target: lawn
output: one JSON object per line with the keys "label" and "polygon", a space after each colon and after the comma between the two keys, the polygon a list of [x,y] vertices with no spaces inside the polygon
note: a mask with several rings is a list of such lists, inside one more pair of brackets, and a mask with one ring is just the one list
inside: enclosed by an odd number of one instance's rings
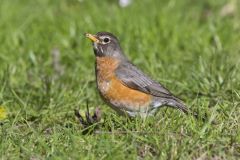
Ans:
{"label": "lawn", "polygon": [[[134,0],[132,4],[125,8],[120,8],[116,0],[54,0],[1,0],[0,5],[0,106],[6,110],[8,116],[0,120],[0,159],[104,159],[197,159],[201,160],[210,159],[218,160],[223,159],[236,159],[240,157],[240,13],[240,3],[236,0],[144,0],[140,1]],[[168,88],[176,95],[182,98],[189,108],[200,115],[199,119],[185,115],[177,110],[164,107],[155,116],[142,120],[138,118],[131,120],[119,116],[102,101],[96,89],[94,67],[95,59],[90,41],[83,36],[85,32],[95,33],[99,31],[108,31],[113,33],[120,39],[122,48],[131,61],[145,72]],[[83,114],[88,106],[92,114],[97,106],[102,110],[102,121],[89,127],[90,132],[86,133],[73,113],[76,108]]]}

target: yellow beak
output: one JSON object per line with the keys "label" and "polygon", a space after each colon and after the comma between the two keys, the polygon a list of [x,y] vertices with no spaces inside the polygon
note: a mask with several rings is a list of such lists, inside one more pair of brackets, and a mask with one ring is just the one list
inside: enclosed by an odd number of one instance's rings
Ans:
{"label": "yellow beak", "polygon": [[101,40],[97,39],[95,35],[88,33],[86,33],[85,36],[91,40],[93,42],[99,43],[100,41]]}

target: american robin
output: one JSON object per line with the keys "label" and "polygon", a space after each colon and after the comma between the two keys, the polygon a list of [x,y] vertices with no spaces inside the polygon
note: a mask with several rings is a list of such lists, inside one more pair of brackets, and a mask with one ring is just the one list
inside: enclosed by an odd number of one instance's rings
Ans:
{"label": "american robin", "polygon": [[95,35],[87,33],[84,35],[91,40],[93,44],[93,49],[95,54],[96,60],[95,66],[97,87],[103,100],[110,106],[119,113],[123,115],[128,115],[132,117],[139,115],[143,117],[154,114],[161,106],[167,106],[181,110],[185,113],[189,112],[187,108],[181,100],[172,94],[169,90],[164,87],[159,83],[153,80],[139,69],[133,64],[128,60],[120,46],[119,41],[116,36],[110,33],[106,32],[99,32]]}

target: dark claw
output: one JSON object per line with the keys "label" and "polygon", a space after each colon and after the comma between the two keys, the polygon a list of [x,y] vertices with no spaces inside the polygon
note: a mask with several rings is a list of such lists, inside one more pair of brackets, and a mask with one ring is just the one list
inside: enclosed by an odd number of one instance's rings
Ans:
{"label": "dark claw", "polygon": [[99,120],[100,122],[101,116],[101,111],[99,107],[97,107],[92,118],[93,118],[93,120],[98,122]]}
{"label": "dark claw", "polygon": [[93,115],[90,114],[88,106],[87,107],[87,111],[85,113],[86,118],[84,119],[82,115],[80,114],[78,110],[75,109],[75,111],[74,109],[75,115],[78,119],[80,123],[83,127],[83,128],[87,128],[95,123],[99,122],[101,119],[101,112],[99,107],[97,107]]}
{"label": "dark claw", "polygon": [[86,123],[81,115],[77,109],[74,110],[75,114],[75,115],[78,119],[81,125],[85,128],[87,125],[87,123]]}

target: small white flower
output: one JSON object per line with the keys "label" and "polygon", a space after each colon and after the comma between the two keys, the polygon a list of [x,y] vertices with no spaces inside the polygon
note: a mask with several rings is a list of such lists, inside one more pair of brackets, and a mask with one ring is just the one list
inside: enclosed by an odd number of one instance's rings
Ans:
{"label": "small white flower", "polygon": [[119,0],[119,5],[122,7],[127,7],[129,4],[130,6],[131,0]]}

